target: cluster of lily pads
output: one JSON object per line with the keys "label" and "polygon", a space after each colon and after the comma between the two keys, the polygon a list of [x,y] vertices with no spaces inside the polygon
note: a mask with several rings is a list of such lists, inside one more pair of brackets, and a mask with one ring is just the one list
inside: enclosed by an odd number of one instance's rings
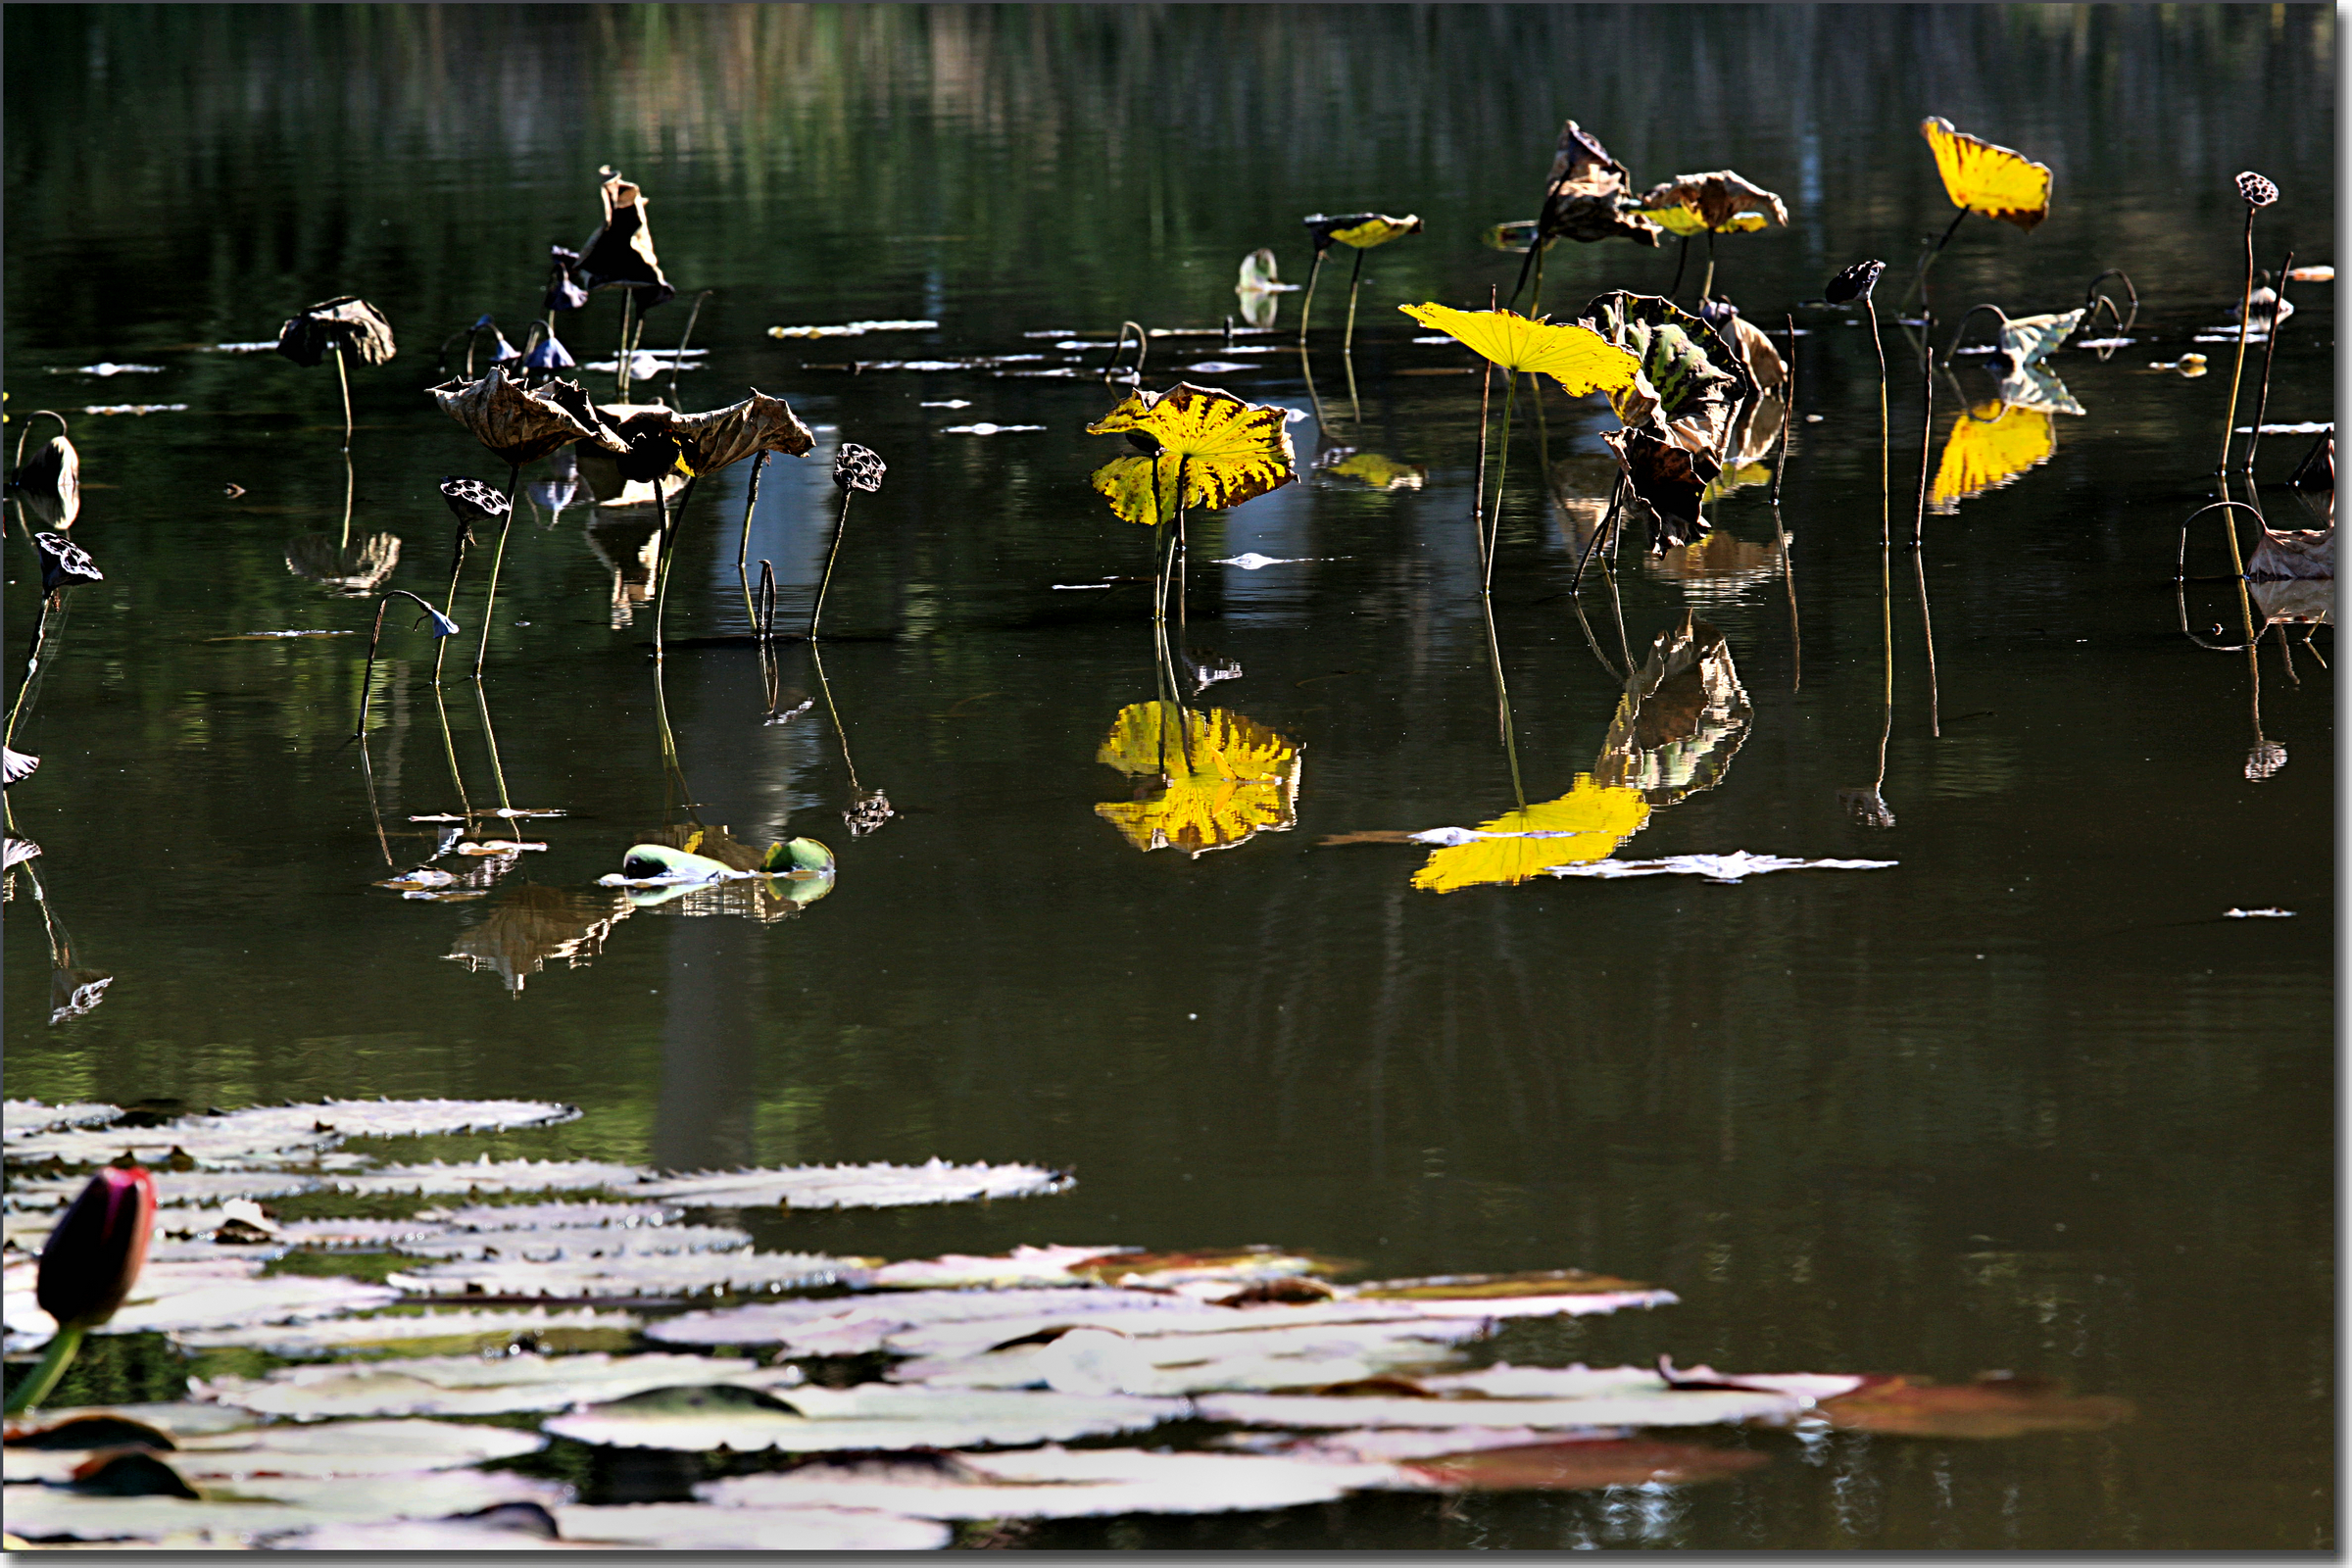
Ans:
{"label": "cluster of lily pads", "polygon": [[[900,1260],[761,1250],[736,1220],[760,1212],[1041,1198],[1068,1189],[1068,1175],[1030,1165],[818,1166],[677,1174],[596,1160],[390,1161],[346,1143],[549,1125],[578,1113],[546,1102],[336,1101],[152,1120],[100,1104],[6,1105],[7,1346],[12,1358],[39,1351],[56,1328],[32,1297],[37,1252],[88,1166],[137,1164],[160,1200],[144,1268],[101,1333],[162,1334],[189,1367],[184,1391],[152,1403],[25,1411],[7,1428],[5,1511],[12,1543],[467,1549],[537,1543],[704,1549],[925,1549],[1035,1520],[1279,1509],[1365,1493],[1658,1488],[1728,1478],[1772,1462],[1769,1446],[1722,1441],[1735,1429],[1840,1429],[1923,1438],[1989,1438],[2112,1425],[2131,1407],[2012,1378],[1950,1387],[1857,1373],[1729,1376],[1704,1367],[1523,1367],[1493,1358],[1488,1342],[1518,1320],[1671,1306],[1670,1290],[1577,1270],[1345,1283],[1346,1262],[1262,1246],[1172,1253],[1099,1244]],[[724,1473],[664,1503],[583,1500],[547,1461],[565,1446],[722,1457]]]}

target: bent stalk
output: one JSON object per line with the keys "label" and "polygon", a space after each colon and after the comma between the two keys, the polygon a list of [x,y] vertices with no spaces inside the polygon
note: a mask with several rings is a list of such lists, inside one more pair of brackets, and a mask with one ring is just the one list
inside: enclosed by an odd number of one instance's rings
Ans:
{"label": "bent stalk", "polygon": [[1308,322],[1317,280],[1325,253],[1318,249],[1310,270],[1310,278],[1301,304],[1299,337],[1299,348],[1304,349],[1307,343]]}
{"label": "bent stalk", "polygon": [[749,480],[741,532],[739,536],[738,566],[739,583],[744,590],[747,614],[753,620],[755,633],[759,633],[758,616],[754,605],[748,574],[748,537],[757,504],[760,475],[770,454],[762,450],[755,458]]}
{"label": "bent stalk", "polygon": [[496,595],[503,562],[504,549],[514,516],[514,502],[518,486],[519,465],[511,466],[510,485],[507,495],[507,511],[503,516],[494,552],[493,565],[483,612],[482,635],[477,650],[474,679],[478,682],[482,677],[492,628]]}
{"label": "bent stalk", "polygon": [[846,522],[854,491],[845,486],[843,493],[843,504],[829,551],[826,565],[811,612],[808,634],[811,643],[816,642],[822,606],[846,529]]}
{"label": "bent stalk", "polygon": [[[2289,249],[2281,266],[2266,337],[2266,348],[2252,432],[2246,452],[2244,469],[2252,483],[2256,457],[2267,412],[2267,400],[2276,346],[2280,332],[2280,319],[2284,312],[2287,275],[2292,267],[2294,253]],[[2281,634],[2282,653],[2285,640]]]}

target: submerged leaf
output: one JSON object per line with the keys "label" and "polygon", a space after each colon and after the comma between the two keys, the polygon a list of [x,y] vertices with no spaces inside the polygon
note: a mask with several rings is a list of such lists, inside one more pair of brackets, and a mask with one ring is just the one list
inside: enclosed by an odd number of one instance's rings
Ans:
{"label": "submerged leaf", "polygon": [[1139,849],[1176,848],[1193,857],[1238,845],[1260,831],[1288,831],[1294,824],[1302,764],[1298,746],[1287,737],[1228,710],[1192,710],[1170,702],[1132,704],[1120,710],[1097,760],[1134,777],[1157,779],[1139,800],[1099,804],[1095,810]]}
{"label": "submerged leaf", "polygon": [[2017,152],[1957,131],[1949,121],[1932,116],[1921,122],[1921,133],[1928,140],[1949,198],[1957,208],[2009,222],[2029,232],[2047,217],[2051,192],[2051,171]]}
{"label": "submerged leaf", "polygon": [[1103,418],[1086,427],[1089,434],[1126,433],[1148,456],[1115,458],[1093,475],[1094,485],[1121,518],[1152,527],[1171,519],[1180,508],[1230,509],[1292,482],[1296,477],[1287,410],[1276,406],[1251,404],[1223,391],[1181,383],[1159,395],[1137,389]]}
{"label": "submerged leaf", "polygon": [[1615,346],[1586,323],[1556,323],[1527,318],[1506,310],[1465,312],[1429,302],[1420,306],[1400,305],[1398,309],[1423,324],[1445,332],[1503,368],[1550,374],[1573,397],[1602,390],[1615,399],[1633,388],[1641,376],[1640,355]]}
{"label": "submerged leaf", "polygon": [[1437,849],[1413,877],[1413,887],[1445,894],[1479,885],[1516,885],[1554,865],[1605,858],[1642,826],[1650,809],[1635,789],[1604,786],[1580,774],[1567,796],[1511,811],[1485,824],[1467,840]]}
{"label": "submerged leaf", "polygon": [[1336,448],[1319,455],[1312,466],[1323,472],[1355,480],[1375,491],[1418,490],[1426,483],[1427,466],[1406,464],[1377,453],[1361,452],[1348,448]]}
{"label": "submerged leaf", "polygon": [[1629,678],[1592,774],[1601,786],[1634,788],[1652,807],[1667,807],[1719,783],[1746,734],[1753,714],[1722,633],[1686,610],[1676,625],[1656,635],[1642,667]]}
{"label": "submerged leaf", "polygon": [[1970,1385],[1936,1386],[1898,1377],[1877,1382],[1848,1395],[1824,1400],[1819,1410],[1837,1427],[1887,1435],[1930,1438],[1992,1439],[2013,1437],[2034,1432],[2098,1430],[2131,1419],[2135,1410],[2130,1401],[2113,1396],[2070,1396],[2043,1380],[1989,1373]]}

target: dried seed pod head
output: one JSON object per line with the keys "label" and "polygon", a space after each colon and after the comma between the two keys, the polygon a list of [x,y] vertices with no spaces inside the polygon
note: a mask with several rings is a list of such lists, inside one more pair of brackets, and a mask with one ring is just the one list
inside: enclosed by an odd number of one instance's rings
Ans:
{"label": "dried seed pod head", "polygon": [[2250,207],[2258,209],[2277,203],[2279,193],[2278,187],[2269,178],[2248,170],[2235,175],[2235,184],[2242,198]]}
{"label": "dried seed pod head", "polygon": [[147,1170],[107,1167],[92,1178],[51,1233],[40,1256],[36,1289],[37,1303],[64,1328],[91,1328],[109,1321],[134,1286],[145,1259],[158,1198]]}
{"label": "dried seed pod head", "polygon": [[44,593],[53,593],[65,586],[102,581],[103,575],[87,553],[61,534],[49,532],[34,535],[35,548],[40,561]]}
{"label": "dried seed pod head", "polygon": [[1868,260],[1845,269],[1829,281],[1825,288],[1825,300],[1834,304],[1869,299],[1886,265],[1882,261]]}
{"label": "dried seed pod head", "polygon": [[507,516],[511,504],[496,488],[473,478],[451,476],[445,478],[439,487],[454,514],[462,520],[469,524],[476,520],[494,521]]}
{"label": "dried seed pod head", "polygon": [[877,454],[864,446],[844,442],[837,449],[834,470],[835,484],[846,491],[879,492],[887,466]]}
{"label": "dried seed pod head", "polygon": [[2266,741],[2250,749],[2244,770],[2246,780],[2256,783],[2264,782],[2283,768],[2288,760],[2285,747],[2278,742]]}

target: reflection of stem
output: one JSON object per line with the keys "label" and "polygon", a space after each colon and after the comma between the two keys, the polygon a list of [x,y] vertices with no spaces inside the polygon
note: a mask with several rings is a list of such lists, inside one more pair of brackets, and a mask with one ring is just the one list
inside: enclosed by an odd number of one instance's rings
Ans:
{"label": "reflection of stem", "polygon": [[337,366],[344,416],[344,450],[348,454],[353,430],[353,422],[349,394],[345,353],[342,345],[338,342],[334,348],[335,361]]}
{"label": "reflection of stem", "polygon": [[[2230,448],[2233,440],[2234,410],[2241,377],[2250,319],[2254,258],[2252,232],[2256,208],[2248,203],[2244,234],[2245,267],[2236,355],[2224,429],[2221,459],[2216,471],[2227,474]],[[2274,314],[2272,336],[2276,337],[2276,318]]]}
{"label": "reflection of stem", "polygon": [[382,823],[373,781],[371,765],[365,738],[361,737],[360,753],[364,777],[371,817],[387,866],[397,870],[397,863],[391,856]]}
{"label": "reflection of stem", "polygon": [[749,533],[756,508],[760,476],[770,453],[762,449],[756,457],[749,480],[742,528],[739,539],[738,565],[739,582],[743,587],[748,617],[753,618],[755,633],[759,630],[750,589],[747,565]]}
{"label": "reflection of stem", "polygon": [[483,612],[482,635],[478,645],[474,678],[478,682],[482,677],[488,643],[491,634],[496,594],[503,562],[504,547],[514,518],[514,505],[519,479],[519,466],[511,466],[510,486],[507,495],[507,509],[502,516]]}
{"label": "reflection of stem", "polygon": [[1319,436],[1328,439],[1330,435],[1327,421],[1311,372],[1311,356],[1301,349],[1301,373],[1310,402]]}
{"label": "reflection of stem", "polygon": [[670,367],[671,392],[673,404],[680,401],[677,388],[677,376],[703,303],[712,290],[706,289],[697,294],[678,349]]}
{"label": "reflection of stem", "polygon": [[821,661],[821,653],[812,640],[810,651],[813,666],[842,750],[854,801],[862,795],[846,736],[846,732],[839,715]]}
{"label": "reflection of stem", "polygon": [[681,491],[675,509],[671,507],[662,488],[662,476],[654,480],[662,527],[662,542],[659,564],[659,581],[656,606],[655,654],[658,662],[662,658],[664,649],[663,630],[665,607],[672,569],[672,558],[680,514],[690,499],[695,483],[692,479]]}
{"label": "reflection of stem", "polygon": [[347,445],[344,453],[346,471],[346,497],[342,516],[341,532],[338,546],[339,550],[348,549],[351,520],[353,513],[355,486],[355,477]]}
{"label": "reflection of stem", "polygon": [[[2265,419],[2272,366],[2285,309],[2285,285],[2292,267],[2294,252],[2290,249],[2281,265],[2266,334],[2266,349],[2252,432],[2246,453],[2244,468],[2252,484],[2256,457]],[[2283,651],[2285,635],[2281,632],[2281,646]]]}
{"label": "reflection of stem", "polygon": [[28,648],[25,666],[18,691],[9,710],[3,744],[12,744],[15,727],[30,687],[38,672],[52,598],[44,594],[41,600],[34,633]]}
{"label": "reflection of stem", "polygon": [[1309,314],[1320,270],[1325,254],[1324,249],[1317,249],[1311,269],[1309,282],[1302,300],[1300,318],[1299,344],[1302,349],[1306,346]]}
{"label": "reflection of stem", "polygon": [[1922,261],[1915,272],[1914,279],[1898,307],[1898,311],[1908,307],[1913,297],[1920,294],[1924,286],[1928,270],[1946,246],[1969,210],[1963,206],[1935,246]]}
{"label": "reflection of stem", "polygon": [[[677,746],[666,710],[664,666],[657,661],[654,671],[657,714],[664,765],[666,796],[674,783],[679,804],[699,825],[693,794],[679,762]],[[665,804],[664,816],[666,821],[667,808]]]}
{"label": "reflection of stem", "polygon": [[[512,805],[503,773],[503,768],[484,688],[477,683],[476,690],[477,704],[501,807],[511,813]],[[505,819],[512,823],[514,819],[510,815]]]}
{"label": "reflection of stem", "polygon": [[[1928,467],[1932,443],[1934,370],[1932,341],[1928,347],[1928,372],[1923,379],[1923,434],[1917,508],[1912,548],[1926,640],[1931,698],[1931,730],[1933,738],[1939,738],[1939,703],[1936,654],[1924,565],[1924,514],[1928,483]],[[1924,335],[1932,337],[1932,325]]]}
{"label": "reflection of stem", "polygon": [[1483,608],[1497,704],[1498,728],[1505,748],[1517,809],[1524,810],[1526,807],[1506,683],[1500,658],[1491,600],[1485,600]]}
{"label": "reflection of stem", "polygon": [[[1482,374],[1481,417],[1473,497],[1474,540],[1482,564],[1487,555],[1484,481],[1485,477],[1490,413],[1492,372],[1495,362],[1481,355],[1484,368]],[[1491,286],[1490,311],[1494,309],[1494,289]]]}
{"label": "reflection of stem", "polygon": [[1362,420],[1359,397],[1351,353],[1344,353],[1343,365],[1350,399],[1351,423],[1360,428]]}
{"label": "reflection of stem", "polygon": [[459,798],[462,814],[470,822],[472,815],[469,801],[466,795],[459,765],[442,688],[437,682],[433,689],[445,749],[445,754]]}
{"label": "reflection of stem", "polygon": [[1617,522],[1626,485],[1626,475],[1621,467],[1613,483],[1609,502],[1602,517],[1590,538],[1580,559],[1571,586],[1572,597],[1578,592],[1588,565],[1604,537]]}
{"label": "reflection of stem", "polygon": [[1788,539],[1780,511],[1782,483],[1798,414],[1796,354],[1792,315],[1785,317],[1788,332],[1788,352],[1786,364],[1785,414],[1772,495],[1772,504],[1784,568],[1784,580],[1788,604],[1792,648],[1792,693],[1801,687],[1801,640]]}
{"label": "reflection of stem", "polygon": [[843,488],[843,504],[829,551],[826,565],[812,609],[808,635],[811,642],[816,640],[823,602],[845,531],[853,489],[845,484]]}
{"label": "reflection of stem", "polygon": [[1530,309],[1528,315],[1532,318],[1541,318],[1541,302],[1545,255],[1544,249],[1539,246],[1535,248],[1533,263],[1533,286]]}
{"label": "reflection of stem", "polygon": [[1894,698],[1894,653],[1891,624],[1890,547],[1882,545],[1882,612],[1885,669],[1884,691],[1885,720],[1879,752],[1879,764],[1873,792],[1882,798],[1891,727]]}
{"label": "reflection of stem", "polygon": [[1506,403],[1497,449],[1497,480],[1482,569],[1482,595],[1490,594],[1494,562],[1498,550],[1502,499],[1507,477],[1507,455],[1515,405],[1516,370],[1512,370],[1506,382]]}
{"label": "reflection of stem", "polygon": [[1604,564],[1602,573],[1603,579],[1609,589],[1613,615],[1620,644],[1621,657],[1629,676],[1634,668],[1622,609],[1622,601],[1614,571]]}

